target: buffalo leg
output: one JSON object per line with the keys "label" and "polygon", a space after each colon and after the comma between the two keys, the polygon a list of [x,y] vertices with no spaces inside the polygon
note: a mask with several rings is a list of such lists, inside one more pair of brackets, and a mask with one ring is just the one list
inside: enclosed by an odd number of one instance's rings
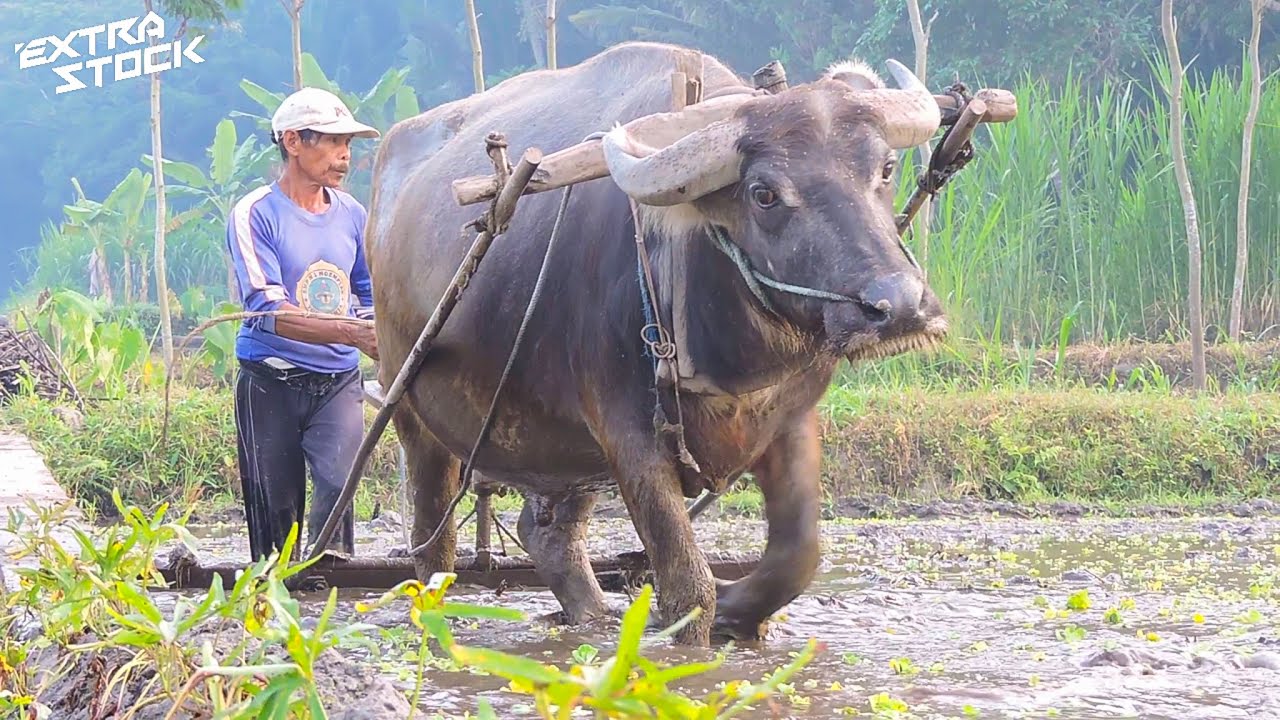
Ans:
{"label": "buffalo leg", "polygon": [[677,643],[705,646],[710,645],[710,633],[716,602],[716,585],[707,560],[697,545],[691,521],[688,517],[679,477],[670,455],[651,443],[636,439],[653,440],[652,432],[632,432],[619,435],[624,439],[611,458],[612,469],[628,511],[654,571],[660,619],[664,626],[674,623],[695,609],[701,610],[701,614],[674,635]]}
{"label": "buffalo leg", "polygon": [[517,531],[521,541],[533,560],[538,573],[560,603],[566,623],[575,625],[606,614],[608,607],[590,564],[586,536],[591,511],[597,500],[596,493],[574,494],[557,497],[549,497],[530,493],[525,496],[524,506],[518,522]]}
{"label": "buffalo leg", "polygon": [[398,438],[405,451],[408,489],[413,507],[413,521],[411,539],[414,547],[427,541],[443,520],[444,528],[436,542],[413,558],[418,579],[425,583],[435,572],[452,572],[456,556],[457,531],[452,516],[445,517],[448,506],[459,486],[461,462],[435,439],[410,408],[404,407],[397,410],[393,416]]}
{"label": "buffalo leg", "polygon": [[763,625],[772,614],[795,599],[811,583],[819,561],[820,478],[820,446],[816,410],[810,410],[799,421],[779,435],[752,468],[763,494],[768,530],[766,549],[757,568],[741,581],[719,585],[715,634],[741,640],[759,639],[763,634]]}

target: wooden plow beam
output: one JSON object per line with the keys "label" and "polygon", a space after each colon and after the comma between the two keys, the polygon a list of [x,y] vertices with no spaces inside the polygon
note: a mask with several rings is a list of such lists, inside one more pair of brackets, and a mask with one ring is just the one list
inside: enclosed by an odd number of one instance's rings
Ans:
{"label": "wooden plow beam", "polygon": [[[322,579],[328,587],[387,590],[402,582],[416,577],[412,559],[405,557],[358,557],[345,561],[324,555],[301,575],[309,581]],[[498,590],[548,587],[528,556],[468,555],[457,559],[454,569],[459,584],[480,586]],[[157,560],[157,568],[172,589],[208,589],[215,575],[220,575],[225,588],[236,583],[237,575],[247,569],[248,563],[224,561],[202,564],[185,546],[178,546],[166,557]],[[592,568],[603,591],[623,593],[654,581],[647,556],[642,552],[628,552],[616,556],[591,559]],[[759,556],[752,554],[706,553],[713,575],[722,580],[731,581],[743,578],[759,564]]]}

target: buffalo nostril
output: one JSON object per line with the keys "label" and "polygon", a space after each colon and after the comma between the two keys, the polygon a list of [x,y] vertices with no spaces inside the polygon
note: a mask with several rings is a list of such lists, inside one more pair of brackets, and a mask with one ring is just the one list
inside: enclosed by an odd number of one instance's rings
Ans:
{"label": "buffalo nostril", "polygon": [[869,321],[879,325],[894,321],[911,320],[919,315],[924,290],[924,286],[920,278],[901,272],[878,278],[872,282],[860,296],[862,308]]}

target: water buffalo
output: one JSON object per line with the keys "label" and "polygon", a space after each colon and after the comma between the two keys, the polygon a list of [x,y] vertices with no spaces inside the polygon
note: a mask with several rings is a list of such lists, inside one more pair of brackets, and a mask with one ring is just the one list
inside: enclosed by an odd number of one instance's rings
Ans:
{"label": "water buffalo", "polygon": [[[660,617],[669,623],[698,607],[704,612],[677,635],[679,642],[704,645],[716,637],[756,638],[765,620],[807,588],[819,562],[820,446],[816,406],[842,359],[861,360],[927,347],[946,334],[945,313],[894,228],[895,151],[927,141],[940,126],[940,111],[929,91],[898,65],[892,89],[862,62],[840,62],[816,80],[772,95],[757,93],[715,57],[699,57],[707,102],[672,113],[672,74],[689,48],[633,41],[612,47],[574,67],[529,72],[394,125],[378,149],[366,241],[374,288],[383,385],[388,386],[458,267],[474,233],[461,229],[487,206],[460,206],[451,192],[451,180],[492,172],[484,150],[487,132],[505,132],[514,159],[527,147],[558,151],[601,131],[610,175],[575,186],[536,309],[474,470],[526,497],[518,534],[571,623],[610,612],[588,562],[584,533],[598,492],[617,487],[655,571]],[[408,459],[415,545],[428,539],[448,509],[524,315],[561,200],[558,191],[524,196],[505,235],[498,237],[434,344],[393,419]],[[654,431],[654,397],[662,397],[668,418],[677,418],[669,388],[655,380],[654,361],[641,337],[646,321],[631,199],[659,288],[671,282],[666,260],[682,256],[686,274],[687,355],[697,370],[679,395],[687,445],[700,473],[681,463],[670,435]],[[696,542],[684,500],[750,473],[763,492],[768,542],[757,570],[736,583],[718,584]],[[439,540],[414,560],[420,577],[453,568],[457,537],[449,520]],[[619,124],[666,111],[666,123],[645,137],[631,137]],[[671,329],[669,291],[659,290],[664,322]]]}

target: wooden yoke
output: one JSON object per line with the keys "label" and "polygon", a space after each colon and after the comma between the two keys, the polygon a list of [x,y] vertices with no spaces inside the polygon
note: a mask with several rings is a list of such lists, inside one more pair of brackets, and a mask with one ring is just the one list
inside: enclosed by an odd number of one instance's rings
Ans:
{"label": "wooden yoke", "polygon": [[[672,319],[673,340],[676,346],[676,362],[679,378],[694,392],[719,392],[715,387],[694,381],[697,370],[688,351],[687,290],[688,246],[687,242],[674,242],[669,251],[662,254],[664,274],[670,281],[659,286],[659,292],[670,297],[664,299]],[[702,62],[702,53],[683,53],[678,63],[679,69],[672,73],[672,111],[677,112],[702,101],[704,93]],[[775,95],[789,88],[785,70],[780,62],[774,60],[754,72],[752,77],[755,90]],[[670,362],[664,359],[659,361],[658,380],[665,384],[672,382]]]}
{"label": "wooden yoke", "polygon": [[[672,243],[668,251],[660,254],[666,282],[659,285],[659,291],[664,297],[659,301],[661,305],[666,305],[671,317],[673,338],[676,349],[675,360],[679,377],[683,379],[692,377],[695,373],[693,361],[688,351],[687,293],[688,243],[682,241]],[[677,61],[677,68],[671,75],[672,95],[672,111],[677,112],[702,101],[704,86],[704,56],[700,51],[682,52]],[[662,359],[659,364],[657,376],[660,382],[669,382],[671,378],[670,360]]]}

